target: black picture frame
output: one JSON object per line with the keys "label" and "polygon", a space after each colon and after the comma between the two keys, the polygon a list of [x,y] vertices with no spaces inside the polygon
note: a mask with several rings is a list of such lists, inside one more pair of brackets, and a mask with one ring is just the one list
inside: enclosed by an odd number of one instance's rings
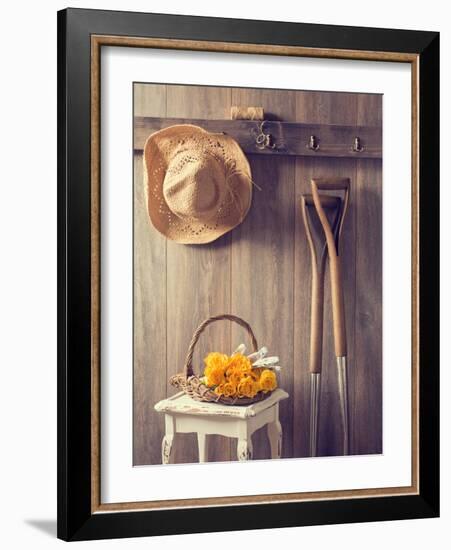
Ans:
{"label": "black picture frame", "polygon": [[[58,12],[58,537],[65,540],[78,540],[281,527],[435,517],[439,515],[439,72],[439,33],[431,32],[291,23],[77,9],[69,9]],[[419,494],[413,495],[211,507],[93,513],[91,503],[92,450],[91,429],[91,188],[91,35],[142,37],[249,44],[262,44],[343,50],[410,53],[418,56],[419,84],[418,89],[419,111],[418,128],[419,162],[419,395]]]}

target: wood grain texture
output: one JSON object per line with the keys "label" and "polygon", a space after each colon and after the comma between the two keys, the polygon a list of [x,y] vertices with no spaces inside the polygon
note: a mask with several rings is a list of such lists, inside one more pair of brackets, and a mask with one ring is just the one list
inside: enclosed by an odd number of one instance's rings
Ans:
{"label": "wood grain texture", "polygon": [[[324,157],[363,158],[382,158],[382,143],[380,127],[331,124],[308,124],[275,120],[266,120],[263,127],[265,134],[271,136],[271,142],[275,145],[276,149],[265,148],[261,149],[256,145],[256,138],[261,132],[261,122],[245,120],[205,119],[156,117],[135,117],[134,132],[134,148],[136,152],[143,149],[146,140],[150,133],[175,124],[195,124],[212,133],[225,132],[236,140],[246,154],[258,154],[271,156],[278,155]],[[360,139],[363,149],[359,152],[352,151],[356,136]],[[318,150],[313,150],[308,147],[312,134],[319,145]]]}
{"label": "wood grain texture", "polygon": [[[356,453],[380,452],[382,436],[381,409],[381,266],[376,264],[381,253],[381,161],[372,159],[292,157],[248,154],[254,179],[263,191],[254,188],[251,210],[241,226],[210,245],[185,246],[164,239],[136,209],[144,210],[137,189],[140,185],[142,154],[138,151],[135,155],[135,238],[145,243],[135,250],[135,304],[135,412],[134,451],[136,464],[161,464],[160,445],[163,434],[163,418],[152,408],[157,401],[173,394],[176,390],[167,384],[169,376],[181,371],[192,334],[200,322],[210,315],[229,313],[241,316],[251,324],[258,340],[281,358],[282,371],[279,383],[291,396],[280,405],[284,457],[308,456],[310,380],[309,372],[311,267],[308,247],[300,209],[301,193],[311,193],[310,180],[316,177],[347,177],[351,179],[350,202],[341,240],[349,369],[349,394],[351,413],[351,452]],[[260,105],[271,118],[296,123],[381,126],[381,96],[322,92],[217,88],[192,86],[136,84],[135,89],[135,114],[141,116],[217,119],[230,117],[230,105]],[[342,440],[333,336],[329,273],[326,268],[323,364],[319,455],[341,455]],[[194,370],[202,370],[202,357],[212,349],[227,352],[247,338],[241,329],[226,322],[213,324],[202,336],[194,357]],[[178,463],[197,462],[197,441],[192,433],[176,437],[173,460]],[[212,435],[209,447],[209,460],[229,460],[236,458],[236,442]],[[266,432],[260,431],[253,435],[254,459],[270,458],[270,450]],[[156,352],[155,371],[147,360]]]}
{"label": "wood grain texture", "polygon": [[[232,234],[232,307],[234,312],[250,321],[258,340],[267,346],[271,353],[278,354],[283,367],[279,379],[280,384],[291,396],[293,391],[293,294],[294,250],[293,235],[295,211],[294,192],[295,160],[288,157],[280,158],[276,161],[251,154],[250,159],[254,181],[262,188],[254,191],[251,210],[246,219]],[[266,113],[276,113],[278,118],[292,121],[296,112],[295,93],[290,91],[239,89],[233,91],[232,100],[234,105],[258,105],[263,107]],[[280,404],[280,419],[284,430],[283,443],[283,456],[293,456],[292,438],[293,400],[289,399]],[[254,459],[270,457],[269,443],[265,431],[259,431],[253,437]],[[238,338],[237,332],[232,329],[232,338]]]}
{"label": "wood grain texture", "polygon": [[165,49],[224,52],[292,56],[303,57],[372,60],[381,61],[416,62],[419,54],[413,53],[357,50],[320,48],[312,48],[300,46],[294,46],[259,44],[189,40],[185,39],[149,38],[110,35],[91,35],[91,47],[94,52],[103,45],[119,45],[131,47],[153,47]]}
{"label": "wood grain texture", "polygon": [[133,91],[134,93],[134,117],[151,117],[166,116],[166,85],[156,84],[150,84],[134,83]]}
{"label": "wood grain texture", "polygon": [[[147,214],[144,195],[142,154],[134,154],[134,161],[134,299],[134,417],[134,427],[133,464],[138,465],[161,462],[161,441],[164,434],[163,425],[157,418],[153,409],[154,403],[166,396],[166,379],[167,375],[166,354],[166,239],[151,226]],[[143,85],[134,85],[134,107],[136,112],[144,113],[148,116],[164,116],[166,103],[166,86]]]}
{"label": "wood grain texture", "polygon": [[[357,215],[356,220],[356,293],[355,316],[356,327],[355,354],[358,361],[355,377],[354,416],[354,449],[357,454],[382,453],[382,447],[382,227],[382,163],[369,160],[357,161],[356,174],[356,194],[355,199]],[[382,95],[361,95],[358,99],[357,122],[382,124]]]}
{"label": "wood grain texture", "polygon": [[[308,368],[311,279],[311,271],[307,241],[301,217],[297,215],[296,222],[295,281],[300,281],[295,287],[295,332],[294,403],[295,411],[293,420],[295,456],[308,456],[308,441],[310,406],[310,378]],[[349,177],[351,181],[350,202],[341,237],[341,256],[343,267],[343,280],[345,299],[345,318],[347,333],[348,354],[349,364],[353,364],[354,352],[354,305],[355,283],[355,259],[354,248],[355,238],[353,192],[353,182],[355,178],[355,161],[350,159],[311,159],[299,158],[296,164],[296,204],[300,214],[300,201],[302,193],[311,193],[311,179],[325,177]],[[342,434],[340,422],[337,375],[332,324],[332,309],[329,267],[326,264],[324,299],[323,368],[321,378],[321,388],[318,451],[319,456],[342,454]],[[297,92],[297,121],[355,125],[357,102],[356,94],[320,92]],[[353,396],[353,381],[351,375],[349,379],[350,398],[351,404]]]}
{"label": "wood grain texture", "polygon": [[[167,240],[167,283],[168,287],[167,306],[168,339],[167,370],[168,377],[182,371],[186,354],[194,331],[203,320],[213,315],[230,312],[230,287],[231,283],[230,268],[231,250],[229,233],[210,244],[198,246],[186,246]],[[197,117],[214,118],[223,117],[231,108],[231,89],[191,86],[168,86],[167,99],[167,117]],[[230,327],[228,322],[212,324],[201,338],[196,349],[193,360],[193,367],[198,372],[204,368],[203,359],[209,351],[216,350],[231,353]],[[192,434],[179,436],[176,443],[175,462],[197,462],[197,445]],[[210,436],[209,453],[209,461],[230,460],[230,441],[220,436]],[[172,386],[168,386],[168,394],[176,392]]]}

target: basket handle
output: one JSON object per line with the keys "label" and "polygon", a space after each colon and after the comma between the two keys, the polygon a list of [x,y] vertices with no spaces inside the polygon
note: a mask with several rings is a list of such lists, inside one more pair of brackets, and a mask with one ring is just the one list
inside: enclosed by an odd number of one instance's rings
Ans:
{"label": "basket handle", "polygon": [[210,317],[201,323],[194,333],[188,349],[187,355],[185,360],[184,373],[186,378],[194,375],[192,362],[194,350],[201,334],[207,326],[216,321],[223,320],[227,320],[235,322],[244,328],[245,328],[251,340],[253,350],[255,353],[258,349],[257,341],[253,332],[249,324],[242,319],[236,316],[228,314],[219,315]]}

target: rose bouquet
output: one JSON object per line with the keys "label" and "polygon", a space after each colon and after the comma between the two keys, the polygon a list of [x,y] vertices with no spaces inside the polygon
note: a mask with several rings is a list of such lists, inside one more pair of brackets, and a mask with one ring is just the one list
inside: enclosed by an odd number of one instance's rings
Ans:
{"label": "rose bouquet", "polygon": [[254,398],[260,392],[267,393],[273,391],[277,386],[277,379],[275,370],[279,368],[272,365],[278,361],[277,357],[264,358],[267,352],[266,347],[248,357],[243,354],[243,345],[230,356],[216,352],[209,353],[204,359],[205,367],[203,381],[218,397]]}

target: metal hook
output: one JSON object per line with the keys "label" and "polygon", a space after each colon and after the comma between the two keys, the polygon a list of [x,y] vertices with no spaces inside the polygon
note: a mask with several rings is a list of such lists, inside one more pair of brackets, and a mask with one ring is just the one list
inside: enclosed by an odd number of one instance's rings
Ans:
{"label": "metal hook", "polygon": [[264,149],[265,147],[266,139],[266,135],[262,133],[261,133],[257,135],[256,140],[256,146],[260,149]]}
{"label": "metal hook", "polygon": [[276,149],[276,145],[273,139],[273,136],[269,133],[265,133],[264,125],[268,122],[264,119],[259,126],[259,132],[256,138],[256,147],[261,150],[267,148],[272,149]]}
{"label": "metal hook", "polygon": [[359,153],[363,151],[364,150],[364,146],[362,145],[360,137],[356,136],[353,144],[352,151]]}
{"label": "metal hook", "polygon": [[266,139],[267,137],[266,142],[265,144],[266,148],[272,149],[276,149],[276,145],[271,134],[267,134]]}
{"label": "metal hook", "polygon": [[260,124],[259,130],[261,134],[265,134],[266,136],[264,128],[265,124],[267,124],[268,121],[266,120],[262,120]]}
{"label": "metal hook", "polygon": [[311,135],[307,146],[308,149],[315,151],[319,150],[320,146],[319,145],[319,140],[315,135]]}

